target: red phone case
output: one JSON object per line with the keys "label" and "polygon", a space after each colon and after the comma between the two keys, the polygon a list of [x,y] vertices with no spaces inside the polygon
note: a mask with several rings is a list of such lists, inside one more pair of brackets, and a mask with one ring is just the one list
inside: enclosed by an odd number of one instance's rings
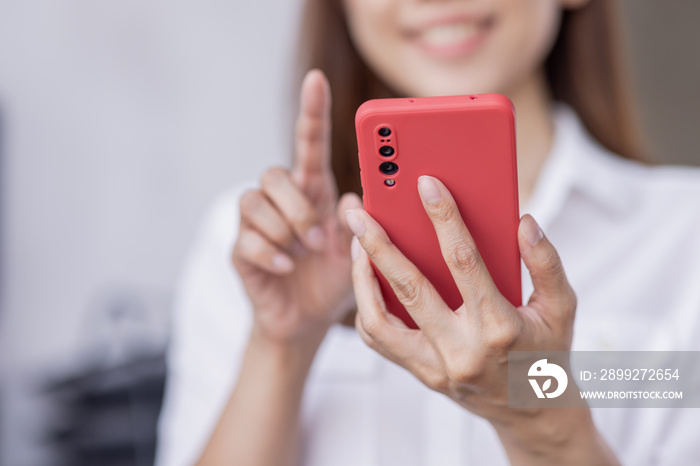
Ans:
{"label": "red phone case", "polygon": [[[501,293],[515,306],[521,305],[520,255],[517,240],[519,214],[514,115],[513,105],[508,98],[497,94],[482,95],[371,100],[361,105],[355,119],[358,144],[364,207],[383,227],[391,240],[425,275],[452,309],[456,309],[464,302],[442,257],[434,229],[422,205],[417,189],[417,178],[422,175],[431,175],[441,180],[450,191],[494,281]],[[412,328],[417,327],[384,278],[375,267],[387,308]],[[379,170],[382,162],[394,162],[399,170],[389,176]],[[385,146],[395,149],[392,156],[380,155],[380,148]],[[390,128],[390,136],[380,136],[380,128]],[[393,180],[394,186],[387,186],[385,180]]]}

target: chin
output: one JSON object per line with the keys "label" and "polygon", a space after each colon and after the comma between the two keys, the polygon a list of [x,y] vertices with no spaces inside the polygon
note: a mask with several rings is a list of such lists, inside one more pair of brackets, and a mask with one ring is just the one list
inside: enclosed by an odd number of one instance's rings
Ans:
{"label": "chin", "polygon": [[405,83],[404,89],[411,91],[403,94],[419,97],[434,96],[458,95],[471,94],[481,94],[497,92],[496,87],[492,85],[486,85],[484,81],[470,79],[466,77],[462,79],[454,74],[426,77],[413,83]]}
{"label": "chin", "polygon": [[483,64],[469,63],[437,64],[433,61],[412,59],[410,65],[401,66],[397,64],[393,69],[402,69],[402,74],[392,76],[395,85],[391,86],[401,95],[421,97],[434,96],[494,93],[504,89],[505,74],[493,68],[493,63]]}

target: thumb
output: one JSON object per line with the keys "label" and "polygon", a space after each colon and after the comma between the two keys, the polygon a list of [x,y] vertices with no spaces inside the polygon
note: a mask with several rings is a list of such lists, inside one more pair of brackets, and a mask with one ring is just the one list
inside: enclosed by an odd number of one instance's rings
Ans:
{"label": "thumb", "polygon": [[559,255],[554,247],[544,235],[541,229],[532,216],[526,214],[521,219],[518,234],[518,239],[521,255],[532,279],[534,291],[528,304],[535,302],[542,302],[552,306],[562,311],[575,310],[576,304],[576,298],[567,278]]}
{"label": "thumb", "polygon": [[345,211],[352,209],[362,209],[363,205],[362,201],[358,195],[349,191],[341,197],[337,205],[336,211],[336,215],[340,229],[343,243],[349,246],[351,239],[352,241],[353,234],[347,222]]}

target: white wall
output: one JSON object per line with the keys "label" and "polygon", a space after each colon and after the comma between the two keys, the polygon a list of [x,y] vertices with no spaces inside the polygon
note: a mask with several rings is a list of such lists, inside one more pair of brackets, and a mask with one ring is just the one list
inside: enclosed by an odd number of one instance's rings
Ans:
{"label": "white wall", "polygon": [[4,387],[0,464],[37,464],[42,454],[28,447],[39,411],[26,395],[26,385],[45,369],[71,361],[91,337],[93,318],[86,315],[120,289],[134,289],[145,294],[169,292],[200,217],[210,200],[227,185],[258,174],[263,166],[288,156],[281,134],[289,102],[291,51],[299,1],[283,0],[230,1],[85,0],[0,1],[0,109],[3,115],[2,153],[3,243],[3,290],[0,315],[0,357]]}

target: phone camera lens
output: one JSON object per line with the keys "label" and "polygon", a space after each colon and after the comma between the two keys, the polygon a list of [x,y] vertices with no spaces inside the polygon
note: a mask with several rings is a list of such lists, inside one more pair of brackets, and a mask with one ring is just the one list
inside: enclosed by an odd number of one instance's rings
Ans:
{"label": "phone camera lens", "polygon": [[380,165],[380,170],[383,174],[387,175],[391,175],[397,172],[398,170],[398,165],[392,162],[385,162]]}
{"label": "phone camera lens", "polygon": [[382,156],[388,157],[393,156],[395,152],[392,146],[382,146],[379,150],[379,151]]}
{"label": "phone camera lens", "polygon": [[379,129],[379,135],[383,137],[387,137],[391,135],[391,131],[390,129],[386,127],[383,127]]}

